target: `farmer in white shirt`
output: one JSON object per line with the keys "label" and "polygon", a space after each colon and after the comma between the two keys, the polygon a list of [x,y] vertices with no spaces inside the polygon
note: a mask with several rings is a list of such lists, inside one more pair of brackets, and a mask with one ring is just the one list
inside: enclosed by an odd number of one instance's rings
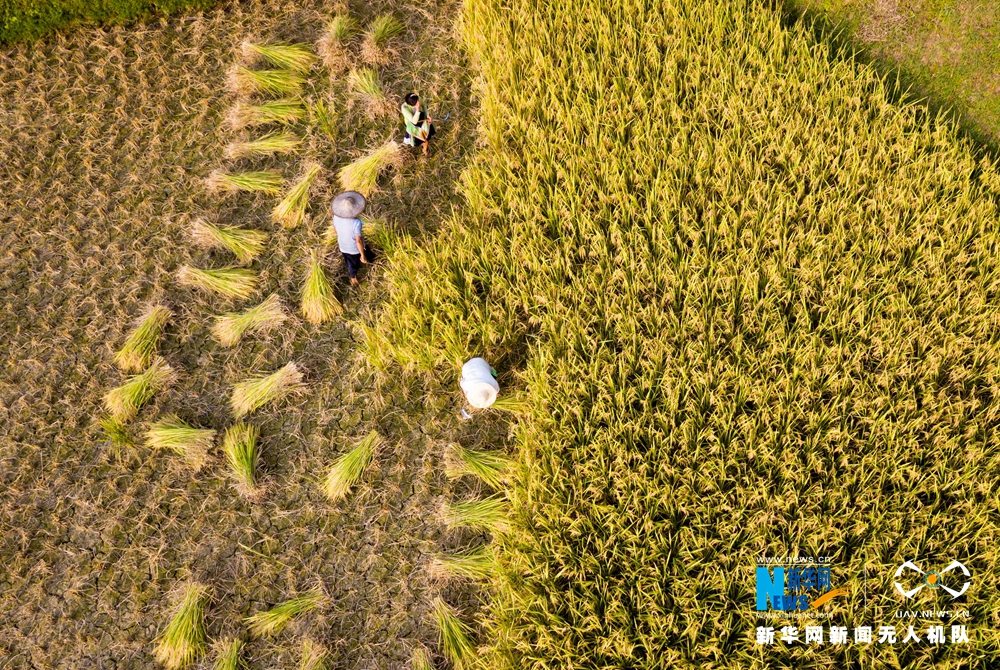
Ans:
{"label": "farmer in white shirt", "polygon": [[365,246],[362,236],[362,222],[358,217],[366,206],[366,200],[362,194],[354,191],[347,191],[336,196],[332,202],[333,224],[337,233],[339,248],[342,254],[352,285],[358,285],[357,273],[362,263],[367,264],[372,257],[371,253]]}

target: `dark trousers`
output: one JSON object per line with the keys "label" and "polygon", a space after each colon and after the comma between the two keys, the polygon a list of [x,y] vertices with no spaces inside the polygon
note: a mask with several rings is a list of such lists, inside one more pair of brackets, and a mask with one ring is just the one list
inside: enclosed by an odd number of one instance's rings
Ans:
{"label": "dark trousers", "polygon": [[[362,264],[361,261],[361,254],[352,254],[341,252],[350,278],[356,278],[358,272]],[[364,244],[365,256],[369,263],[375,259],[370,247]]]}

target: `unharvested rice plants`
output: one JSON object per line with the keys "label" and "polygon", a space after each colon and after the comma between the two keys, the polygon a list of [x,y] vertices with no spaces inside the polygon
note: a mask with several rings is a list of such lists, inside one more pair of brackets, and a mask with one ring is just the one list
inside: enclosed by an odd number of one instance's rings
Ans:
{"label": "unharvested rice plants", "polygon": [[483,667],[520,670],[604,668],[808,668],[990,667],[996,662],[998,593],[981,591],[965,603],[981,637],[970,646],[828,645],[804,649],[777,644],[755,644],[755,627],[772,625],[756,614],[754,568],[759,556],[831,556],[833,581],[850,592],[825,606],[837,626],[898,625],[892,575],[911,556],[944,565],[957,558],[987,584],[1000,577],[995,492],[1000,484],[1000,441],[996,440],[1000,305],[1000,176],[993,158],[974,149],[947,118],[931,116],[865,66],[839,57],[806,26],[786,24],[772,5],[748,0],[672,0],[668,2],[469,0],[462,25],[473,62],[477,64],[483,150],[461,182],[468,204],[432,240],[404,240],[389,260],[388,307],[369,335],[371,358],[451,375],[470,352],[482,352],[526,394],[514,431],[520,467],[509,489],[509,529],[493,539],[497,562],[490,601],[482,617]]}
{"label": "unharvested rice plants", "polygon": [[197,219],[191,224],[190,235],[193,242],[199,246],[209,249],[223,249],[232,253],[241,264],[249,264],[265,250],[268,234],[264,231],[241,228],[234,226],[218,226],[202,219]]}
{"label": "unharvested rice plants", "polygon": [[304,391],[305,386],[302,380],[303,376],[294,362],[290,362],[273,373],[254,377],[234,385],[230,400],[230,406],[235,417],[239,418],[262,407],[267,404],[272,403],[294,394],[298,394]]}
{"label": "unharvested rice plants", "polygon": [[239,343],[247,333],[267,333],[277,328],[288,319],[288,315],[282,305],[280,297],[276,294],[271,294],[260,304],[238,313],[228,313],[215,317],[215,322],[211,330],[213,338],[222,345],[226,347],[232,347]]}
{"label": "unharvested rice plants", "polygon": [[181,456],[196,469],[201,468],[204,464],[210,449],[214,443],[216,430],[198,428],[182,420],[175,415],[169,415],[150,425],[146,432],[146,445],[156,449],[168,449]]}
{"label": "unharvested rice plants", "polygon": [[115,363],[123,371],[136,373],[145,369],[150,363],[156,351],[157,343],[162,335],[165,326],[171,315],[170,310],[163,305],[151,305],[145,311],[127,337],[123,345],[116,353],[114,359]]}
{"label": "unharvested rice plants", "polygon": [[322,166],[316,163],[311,163],[305,166],[302,175],[285,196],[272,210],[272,220],[288,228],[297,228],[305,218],[309,200],[309,192],[310,188],[322,170]]}
{"label": "unharvested rice plants", "polygon": [[241,51],[245,59],[252,64],[256,61],[261,60],[277,68],[304,74],[309,72],[318,59],[309,44],[258,44],[245,40],[241,45]]}
{"label": "unharvested rice plants", "polygon": [[338,501],[346,497],[371,463],[373,458],[381,443],[381,438],[377,431],[371,431],[358,445],[338,458],[331,467],[323,483],[323,493],[332,501]]}
{"label": "unharvested rice plants", "polygon": [[165,630],[158,638],[155,650],[156,660],[170,670],[179,670],[193,663],[206,650],[207,638],[204,623],[204,610],[209,588],[201,584],[191,582],[184,587],[181,599]]}
{"label": "unharvested rice plants", "polygon": [[390,140],[381,146],[342,168],[339,173],[340,182],[344,190],[355,190],[366,196],[370,195],[375,188],[379,177],[383,172],[391,168],[400,166],[404,157],[400,146],[395,140]]}
{"label": "unharvested rice plants", "polygon": [[129,377],[123,384],[106,393],[104,397],[104,406],[114,419],[124,423],[132,420],[143,406],[159,391],[167,387],[176,377],[172,368],[160,357],[155,357],[149,368],[140,374]]}
{"label": "unharvested rice plants", "polygon": [[344,310],[335,295],[323,267],[320,255],[313,249],[310,259],[301,294],[301,313],[308,322],[314,325],[319,325],[333,319]]}
{"label": "unharvested rice plants", "polygon": [[294,619],[322,605],[324,597],[321,591],[313,590],[294,597],[274,606],[270,609],[247,617],[244,621],[252,635],[259,637],[271,637],[281,632]]}

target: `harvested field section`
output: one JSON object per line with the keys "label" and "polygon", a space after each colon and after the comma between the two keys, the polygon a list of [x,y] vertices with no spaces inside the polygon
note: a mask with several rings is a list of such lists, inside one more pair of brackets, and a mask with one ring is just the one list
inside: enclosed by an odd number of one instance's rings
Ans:
{"label": "harvested field section", "polygon": [[[377,265],[360,292],[349,292],[340,256],[329,252],[323,262],[345,314],[317,328],[304,323],[295,310],[310,249],[319,247],[337,169],[401,132],[399,118],[372,122],[347,103],[348,88],[317,69],[305,93],[338,111],[336,144],[302,121],[293,130],[306,138],[296,154],[227,159],[227,145],[266,134],[266,129],[239,135],[225,121],[235,99],[225,90],[225,78],[245,39],[314,43],[337,8],[326,3],[267,0],[225,4],[205,15],[174,18],[140,28],[85,29],[0,51],[0,337],[6,352],[0,367],[0,666],[15,668],[152,667],[155,640],[167,624],[178,585],[190,581],[206,585],[205,625],[210,641],[244,635],[243,618],[319,586],[328,600],[274,639],[248,641],[243,654],[258,667],[296,666],[305,634],[329,649],[332,668],[399,668],[419,644],[434,646],[430,606],[443,587],[450,602],[473,602],[475,587],[434,585],[423,571],[436,554],[467,543],[472,534],[449,531],[436,517],[443,499],[466,494],[469,484],[453,484],[443,474],[444,444],[470,429],[456,426],[450,398],[393,382],[375,383],[357,351],[357,325],[380,294]],[[451,198],[453,180],[472,139],[461,51],[450,35],[457,8],[450,2],[382,3],[349,7],[362,25],[382,12],[419,13],[425,20],[395,40],[398,56],[382,69],[382,79],[397,88],[419,87],[426,98],[455,118],[428,161],[411,160],[382,181],[370,211],[405,232],[431,229]],[[114,354],[149,304],[162,304],[172,312],[156,348],[177,375],[127,426],[134,446],[109,444],[99,426],[103,395],[126,379],[113,365]],[[259,494],[242,497],[231,481],[220,437],[232,423],[228,399],[234,383],[292,362],[303,372],[306,393],[254,411],[250,419],[260,430]],[[191,290],[176,283],[178,267],[221,268],[233,263],[230,251],[194,246],[188,232],[198,217],[218,225],[268,231],[266,249],[248,266],[258,279],[257,294],[247,301]],[[312,189],[309,219],[292,231],[270,221],[277,197],[239,192],[225,197],[207,192],[204,179],[214,170],[277,170],[290,184],[307,158],[325,170]],[[330,463],[373,429],[386,443],[345,502],[329,503],[319,485]],[[145,446],[147,425],[170,414],[195,428],[216,430],[216,441],[200,471],[173,450]],[[290,317],[274,329],[250,331],[231,349],[214,342],[214,316],[250,308],[276,292]],[[462,439],[472,445],[505,439],[483,426]],[[360,66],[360,40],[346,52]],[[426,66],[415,74],[407,62],[416,60]]]}
{"label": "harvested field section", "polygon": [[[995,492],[1000,488],[1000,292],[1000,172],[951,126],[916,106],[895,106],[887,86],[870,69],[838,59],[803,26],[785,26],[774,4],[750,0],[586,1],[468,0],[463,25],[480,80],[482,150],[462,181],[468,205],[431,244],[410,245],[393,255],[388,306],[368,341],[379,360],[443,371],[467,350],[481,351],[498,369],[520,366],[528,400],[515,433],[521,469],[510,488],[511,528],[494,543],[501,568],[485,618],[486,667],[525,670],[617,668],[991,668],[996,666],[1000,525]],[[892,571],[914,555],[931,565],[963,560],[981,586],[954,606],[968,608],[971,644],[757,645],[755,627],[772,625],[755,612],[755,567],[759,556],[833,557],[833,580],[850,592],[791,624],[895,625],[903,641]],[[948,601],[923,592],[911,605],[924,610]]]}

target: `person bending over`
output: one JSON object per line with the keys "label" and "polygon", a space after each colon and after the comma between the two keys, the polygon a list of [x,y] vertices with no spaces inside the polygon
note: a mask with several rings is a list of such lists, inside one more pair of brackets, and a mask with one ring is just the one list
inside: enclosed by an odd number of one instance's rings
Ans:
{"label": "person bending over", "polygon": [[407,94],[401,107],[401,111],[406,127],[406,134],[404,138],[404,144],[421,147],[424,155],[428,155],[428,149],[429,141],[435,134],[434,120],[428,117],[422,109],[418,95],[412,92]]}

